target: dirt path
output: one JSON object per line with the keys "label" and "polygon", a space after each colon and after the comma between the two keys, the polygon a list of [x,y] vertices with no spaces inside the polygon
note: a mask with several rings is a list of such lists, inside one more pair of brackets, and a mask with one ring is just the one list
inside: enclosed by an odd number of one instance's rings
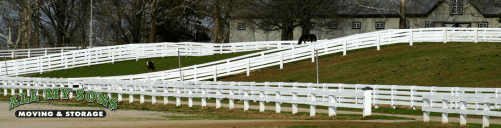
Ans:
{"label": "dirt path", "polygon": [[[402,117],[413,118],[418,121],[422,121],[424,116],[420,115],[410,115],[396,114],[376,113],[372,113],[372,115],[378,115],[397,116]],[[473,123],[482,124],[483,119],[479,118],[467,118],[467,123]],[[362,112],[350,111],[342,111],[338,110],[337,113],[340,114],[362,114]],[[497,118],[499,119],[490,119],[490,124],[501,124],[501,118]],[[432,116],[430,121],[435,121],[440,122],[442,121],[442,117],[438,116]],[[455,122],[459,123],[459,117],[449,117],[449,122]],[[298,112],[310,112],[310,108],[298,108]],[[289,107],[281,107],[281,110],[284,111],[291,112],[293,108]],[[316,112],[319,113],[328,113],[328,110],[324,109],[317,109]],[[267,110],[276,110],[274,106],[265,106],[266,111]],[[259,109],[259,106],[255,105],[250,105],[249,108],[252,109]],[[236,109],[237,108],[244,108],[243,104],[235,104]],[[209,106],[216,106],[216,103],[207,102],[208,107]],[[193,105],[201,105],[201,102],[193,102]],[[223,108],[224,107],[229,107],[229,104],[226,104],[222,103]],[[162,104],[163,104],[163,100],[157,100],[157,103]],[[182,101],[181,104],[188,104],[188,102],[186,101]],[[151,99],[145,99],[145,102],[151,102]],[[175,104],[175,101],[169,101],[169,104]],[[128,98],[124,98],[124,101],[128,101]],[[134,101],[139,101],[139,99],[134,99]]]}

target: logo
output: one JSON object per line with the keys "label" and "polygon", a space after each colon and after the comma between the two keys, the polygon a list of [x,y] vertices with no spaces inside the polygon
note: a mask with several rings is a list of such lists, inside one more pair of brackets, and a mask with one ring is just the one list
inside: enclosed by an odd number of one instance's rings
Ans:
{"label": "logo", "polygon": [[[107,113],[103,110],[19,110],[15,112],[17,117],[105,117]],[[77,96],[75,97],[76,101],[80,101],[87,100],[87,102],[92,103],[97,101],[98,104],[110,109],[112,111],[116,110],[118,106],[116,98],[112,98],[105,94],[92,91],[84,91],[84,89],[79,89],[75,91]],[[40,97],[35,94],[38,94],[38,90],[30,90],[31,97],[29,98],[26,97],[27,93],[21,93],[17,96],[10,97],[9,111],[17,107],[25,104],[29,104],[35,102],[40,101]],[[46,101],[50,100],[69,99],[68,95],[73,90],[70,88],[48,88],[43,90],[43,94],[46,96],[43,99]]]}

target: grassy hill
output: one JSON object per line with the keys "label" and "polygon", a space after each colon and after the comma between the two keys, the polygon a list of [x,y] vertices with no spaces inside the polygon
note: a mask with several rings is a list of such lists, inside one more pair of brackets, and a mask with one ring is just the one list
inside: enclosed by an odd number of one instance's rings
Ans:
{"label": "grassy hill", "polygon": [[[322,56],[319,60],[319,80],[321,83],[371,84],[394,85],[444,86],[475,87],[501,87],[501,48],[500,43],[452,43],[420,43],[410,46],[407,44],[402,44],[382,47],[380,51],[372,48],[354,51],[348,51],[347,55],[338,54]],[[276,67],[261,70],[252,72],[248,78],[245,74],[218,79],[224,81],[254,81],[259,82],[270,81],[305,82],[316,82],[316,65],[309,60],[288,64],[284,64],[284,69],[280,69]]]}
{"label": "grassy hill", "polygon": [[[320,83],[376,84],[393,85],[443,86],[476,87],[501,87],[501,48],[500,43],[455,43],[451,42],[446,44],[440,43],[417,43],[412,46],[408,46],[408,44],[400,44],[383,46],[379,52],[374,48],[369,48],[353,51],[349,51],[345,57],[341,53],[321,56],[319,62],[320,70]],[[225,81],[251,81],[262,82],[269,81],[298,82],[316,82],[316,70],[315,63],[311,63],[311,60],[307,60],[291,63],[284,64],[284,69],[279,69],[278,66],[252,71],[249,77],[244,74],[224,77],[217,80]],[[144,63],[149,59],[143,59],[139,61],[134,60],[121,62],[113,64],[107,64],[64,70],[32,75],[34,77],[81,77],[122,75],[143,73],[148,72]],[[214,61],[246,54],[251,52],[227,54],[199,57],[182,57],[182,65],[186,66]],[[164,70],[178,68],[178,64],[177,57],[168,57],[164,58],[151,58],[155,63],[157,70]]]}
{"label": "grassy hill", "polygon": [[[178,56],[174,56],[176,57],[152,58],[146,59],[132,60],[116,62],[113,64],[105,64],[81,67],[71,69],[54,71],[50,72],[44,72],[44,74],[31,74],[26,76],[35,77],[55,77],[60,78],[83,77],[106,76],[127,75],[134,74],[147,73],[148,71],[146,64],[147,60],[152,60],[154,63],[157,72],[158,71],[179,68]],[[218,54],[210,56],[199,56],[181,57],[181,64],[183,67],[188,66],[210,62],[235,57],[252,53],[259,51],[251,51],[249,52],[243,52],[223,54]]]}

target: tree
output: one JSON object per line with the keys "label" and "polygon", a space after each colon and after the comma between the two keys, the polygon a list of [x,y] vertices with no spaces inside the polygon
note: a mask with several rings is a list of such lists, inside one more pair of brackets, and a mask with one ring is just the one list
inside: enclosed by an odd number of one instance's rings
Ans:
{"label": "tree", "polygon": [[257,0],[249,4],[247,10],[238,12],[237,14],[237,18],[246,19],[258,19],[256,20],[250,20],[254,25],[263,30],[268,31],[272,31],[281,30],[282,32],[281,40],[293,40],[293,32],[294,28],[301,26],[303,30],[302,29],[302,34],[309,34],[311,28],[309,27],[315,22],[314,20],[318,18],[332,18],[337,13],[338,7],[338,0]]}

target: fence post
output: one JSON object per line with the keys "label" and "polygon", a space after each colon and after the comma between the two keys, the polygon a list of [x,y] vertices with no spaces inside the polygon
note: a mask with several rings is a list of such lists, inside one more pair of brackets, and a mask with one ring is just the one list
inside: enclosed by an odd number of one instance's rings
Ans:
{"label": "fence post", "polygon": [[396,109],[396,105],[394,103],[394,99],[395,93],[394,95],[395,90],[395,88],[394,90],[395,85],[392,85],[391,90],[391,105],[393,109]]}
{"label": "fence post", "polygon": [[415,99],[414,101],[415,97],[414,95],[415,91],[414,86],[411,86],[411,91],[410,89],[411,93],[411,96],[410,94],[411,98],[411,106],[410,107],[414,110],[416,110],[417,109],[415,103]]}
{"label": "fence post", "polygon": [[[140,96],[140,104],[144,103],[144,102],[145,98],[144,100],[145,96],[146,95],[142,94]],[[140,89],[141,92],[143,93],[145,91],[144,86],[141,86]]]}
{"label": "fence post", "polygon": [[48,52],[46,48],[45,51],[45,56],[47,56]]}
{"label": "fence post", "polygon": [[247,59],[247,76],[250,76],[250,59]]}
{"label": "fence post", "polygon": [[380,35],[381,34],[377,33],[377,38],[376,36],[377,40],[376,38],[377,45],[377,49],[379,52],[380,48]]}
{"label": "fence post", "polygon": [[[216,98],[216,108],[220,108],[221,106],[221,98]],[[218,89],[217,88],[216,93],[218,97],[221,96],[221,91],[222,90]]]}
{"label": "fence post", "polygon": [[65,63],[64,61],[65,65],[65,69],[68,69],[68,58],[69,57],[65,56],[64,57]]}
{"label": "fence post", "polygon": [[[260,100],[259,104],[260,108],[260,112],[264,112],[265,110],[265,103],[264,102],[266,101]],[[260,96],[258,96],[262,99],[264,99],[265,96],[264,91],[260,91]]]}
{"label": "fence post", "polygon": [[[293,103],[292,106],[292,114],[296,114],[298,111],[298,104],[297,103]],[[298,93],[297,92],[293,92],[292,95],[292,100],[297,100],[298,98]]]}
{"label": "fence post", "polygon": [[315,62],[315,45],[311,45],[311,49],[312,47],[311,52],[311,58],[312,62]]}
{"label": "fence post", "polygon": [[[180,96],[176,96],[176,106],[180,106],[181,104],[181,97]],[[176,89],[176,93],[181,94],[181,89],[179,88],[174,88]]]}
{"label": "fence post", "polygon": [[280,55],[280,69],[283,69],[283,63],[284,65],[283,58],[283,52],[281,52]]}
{"label": "fence post", "polygon": [[232,46],[230,47],[232,47],[231,51],[233,52],[231,53],[234,53],[236,49],[234,44],[232,44]]}
{"label": "fence post", "polygon": [[[423,111],[423,121],[425,122],[429,122],[430,120],[430,111]],[[423,99],[423,108],[431,108],[432,106],[430,104],[430,99]]]}
{"label": "fence post", "polygon": [[[489,115],[483,115],[483,121],[482,125],[483,123],[482,127],[484,128],[485,127],[489,127],[490,119]],[[484,102],[484,112],[489,113],[490,109],[490,103],[486,102]]]}
{"label": "fence post", "polygon": [[[122,100],[123,96],[122,98],[122,94],[123,93],[118,93],[118,101],[122,101],[123,99]],[[118,88],[119,92],[120,92],[124,91],[122,90],[122,86],[120,85],[118,85]]]}
{"label": "fence post", "polygon": [[[129,103],[132,103],[134,98],[133,94],[131,92],[129,95]],[[131,90],[129,91],[135,91],[132,85],[129,89]]]}
{"label": "fence post", "polygon": [[[234,107],[234,99],[233,98],[229,98],[229,109],[233,109]],[[229,91],[231,91],[229,93],[230,97],[234,96],[234,89],[230,89]]]}
{"label": "fence post", "polygon": [[336,103],[337,103],[336,98],[336,96],[334,95],[329,95],[329,104],[330,104],[328,108],[329,116],[336,116],[337,114],[337,107],[332,105]]}
{"label": "fence post", "polygon": [[476,27],[474,30],[474,43],[477,43],[478,41],[478,30]]}
{"label": "fence post", "polygon": [[413,32],[414,31],[410,30],[410,46],[413,46]]}
{"label": "fence post", "polygon": [[248,90],[245,90],[244,93],[244,98],[245,96],[244,103],[244,111],[250,110],[249,109],[249,102],[248,97],[249,99],[249,94]]}
{"label": "fence post", "polygon": [[217,81],[217,66],[214,66],[214,77],[213,75],[214,79],[213,77],[214,81]]}
{"label": "fence post", "polygon": [[227,64],[226,68],[227,66],[226,70],[227,68],[227,73],[230,74],[231,74],[230,63],[230,59],[227,59]]}
{"label": "fence post", "polygon": [[190,95],[189,99],[188,97],[189,103],[189,107],[193,107],[193,97],[191,96],[193,93],[193,91],[191,87],[190,89],[189,87],[188,92]]}
{"label": "fence post", "polygon": [[[108,86],[107,90],[112,90],[113,85],[108,85],[107,88]],[[111,92],[108,92],[108,98],[112,99],[111,98],[112,96]],[[74,86],[72,84],[72,83],[69,83],[69,86]],[[71,90],[70,93],[72,92]],[[71,88],[72,88],[73,87],[71,87]]]}
{"label": "fence post", "polygon": [[202,102],[202,107],[203,107],[207,106],[206,99],[205,93],[206,95],[207,93],[207,89],[206,88],[202,88],[202,93],[203,97],[201,98]]}
{"label": "fence post", "polygon": [[347,47],[347,40],[344,41],[343,55],[344,57],[346,55]]}
{"label": "fence post", "polygon": [[[497,99],[498,98],[499,88],[496,88],[495,93],[495,98]],[[496,109],[500,109],[500,107],[501,105],[497,103],[494,104]]]}
{"label": "fence post", "polygon": [[[316,105],[310,105],[310,116],[315,116],[316,110]],[[310,93],[311,100],[309,100],[315,102],[316,100],[316,94],[312,93],[311,95]]]}
{"label": "fence post", "polygon": [[[88,66],[90,66],[91,60],[90,53],[87,49],[86,53],[88,54],[86,54],[88,59]],[[49,58],[50,59],[50,55]],[[48,61],[50,62],[50,60]]]}
{"label": "fence post", "polygon": [[446,43],[447,37],[447,28],[444,28],[443,31],[443,42]]}
{"label": "fence post", "polygon": [[220,50],[219,48],[220,53],[218,54],[222,54],[223,49],[223,45],[220,45]]}
{"label": "fence post", "polygon": [[28,58],[32,57],[31,56],[31,50],[28,50]]}
{"label": "fence post", "polygon": [[364,90],[364,102],[363,117],[368,116],[372,115],[371,114],[372,105],[371,103],[372,99],[371,97],[373,88],[372,90],[372,88],[367,86],[368,87],[366,87],[361,90]]}
{"label": "fence post", "polygon": [[377,99],[376,98],[377,94],[377,90],[379,90],[377,87],[377,85],[372,86],[374,87],[373,90],[374,88],[373,97],[374,95],[373,100],[373,104],[376,110],[377,109],[379,108],[379,104],[376,103]]}
{"label": "fence post", "polygon": [[[462,126],[466,125],[467,119],[467,114],[460,114],[460,125]],[[461,106],[460,109],[461,110],[466,110],[467,105],[466,101],[460,101]]]}
{"label": "fence post", "polygon": [[261,53],[261,67],[264,63],[264,53]]}
{"label": "fence post", "polygon": [[[168,96],[164,96],[164,105],[168,104]],[[167,87],[163,87],[163,93],[168,93],[168,88]]]}
{"label": "fence post", "polygon": [[[444,112],[442,114],[442,123],[448,123],[448,113]],[[446,100],[442,100],[442,106],[443,104],[442,108],[444,109],[448,109],[448,102],[450,101]]]}
{"label": "fence post", "polygon": [[197,71],[197,65],[195,63],[194,68],[194,80],[197,81],[198,81],[197,76],[198,72]]}
{"label": "fence post", "polygon": [[[276,104],[276,113],[281,113],[281,103],[279,102],[274,103]],[[275,95],[276,95],[276,99],[279,100],[281,97],[280,93],[278,90]]]}
{"label": "fence post", "polygon": [[[155,95],[151,95],[152,99],[152,104],[155,104],[156,102],[156,96]],[[156,89],[154,86],[152,89],[152,93],[156,93]]]}
{"label": "fence post", "polygon": [[15,58],[15,51],[12,51],[11,58]]}

